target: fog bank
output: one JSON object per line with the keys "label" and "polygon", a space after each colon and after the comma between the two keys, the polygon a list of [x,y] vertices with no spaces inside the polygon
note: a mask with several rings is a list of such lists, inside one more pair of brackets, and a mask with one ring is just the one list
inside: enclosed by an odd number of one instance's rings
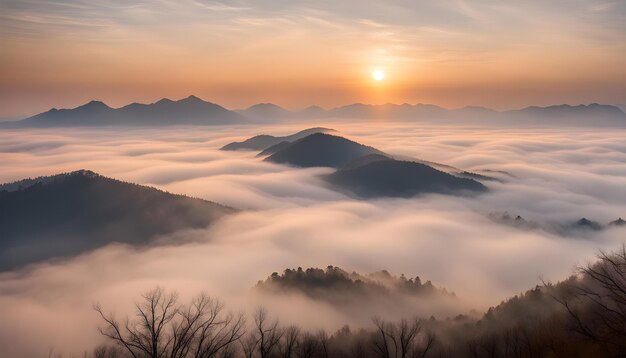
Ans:
{"label": "fog bank", "polygon": [[[297,323],[305,327],[335,329],[344,324],[361,325],[369,323],[369,313],[402,314],[383,307],[366,307],[361,317],[343,313],[330,306],[298,296],[267,300],[250,293],[257,281],[288,267],[324,267],[332,265],[364,273],[385,269],[397,275],[418,276],[457,293],[459,306],[438,308],[440,316],[486,308],[541,281],[563,279],[579,264],[593,257],[598,249],[612,249],[624,242],[626,230],[617,228],[566,236],[541,230],[524,230],[494,222],[487,214],[506,211],[539,222],[567,222],[585,217],[603,222],[626,216],[626,132],[584,129],[552,130],[478,128],[379,123],[355,126],[329,122],[318,124],[339,130],[342,135],[400,157],[411,157],[440,162],[473,171],[489,170],[504,171],[511,175],[493,173],[504,182],[485,182],[491,192],[472,199],[433,195],[410,199],[356,201],[327,188],[317,176],[331,171],[324,168],[301,169],[266,163],[255,157],[256,152],[218,152],[218,147],[262,132],[282,136],[305,128],[300,126],[168,128],[164,129],[103,129],[14,130],[0,131],[0,183],[85,168],[112,177],[210,200],[245,210],[222,220],[207,229],[178,232],[160,241],[185,244],[159,246],[141,250],[115,244],[68,261],[41,264],[18,272],[0,274],[0,346],[11,348],[10,356],[44,355],[51,346],[63,352],[81,352],[102,339],[96,330],[98,318],[91,308],[96,301],[121,315],[130,311],[138,294],[157,285],[180,292],[183,299],[204,291],[225,301],[231,310],[250,310],[263,303],[285,323]],[[405,314],[428,314],[435,308],[426,303]]]}

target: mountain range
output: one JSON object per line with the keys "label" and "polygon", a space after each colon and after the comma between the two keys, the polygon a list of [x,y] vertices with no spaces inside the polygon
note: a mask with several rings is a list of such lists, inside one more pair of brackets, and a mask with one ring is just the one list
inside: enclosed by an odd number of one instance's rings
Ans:
{"label": "mountain range", "polygon": [[604,223],[593,220],[583,217],[576,220],[554,221],[540,221],[528,220],[520,215],[512,215],[507,212],[500,213],[494,212],[488,215],[493,221],[520,229],[527,230],[533,230],[538,229],[567,237],[572,237],[585,236],[590,233],[609,229],[626,228],[626,221],[620,217],[614,220]]}
{"label": "mountain range", "polygon": [[169,193],[153,188],[124,182],[102,176],[86,169],[73,172],[0,185],[0,271],[54,258],[74,256],[114,242],[143,246],[152,243],[161,236],[185,229],[204,228],[223,216],[233,213],[234,209],[204,200]]}
{"label": "mountain range", "polygon": [[229,110],[217,104],[205,101],[194,95],[177,101],[163,99],[151,104],[133,103],[120,108],[112,108],[99,101],[93,101],[72,109],[53,109],[19,121],[1,123],[2,127],[45,127],[100,126],[116,125],[123,126],[204,125],[213,125],[278,122],[292,120],[335,119],[359,119],[364,120],[387,119],[413,121],[461,122],[471,124],[483,124],[548,126],[552,125],[565,126],[609,126],[626,127],[626,114],[617,106],[599,104],[579,105],[574,106],[565,104],[542,107],[533,106],[515,110],[497,111],[487,108],[470,106],[458,109],[448,109],[430,104],[390,104],[374,105],[357,103],[330,109],[312,106],[296,111],[291,111],[271,103],[261,103],[242,110]]}
{"label": "mountain range", "polygon": [[213,103],[204,101],[194,96],[175,101],[168,99],[163,99],[151,104],[133,103],[120,108],[112,108],[99,101],[93,101],[73,109],[58,109],[54,108],[48,111],[17,122],[4,123],[5,126],[11,125],[29,127],[103,126],[153,126],[189,124],[196,125],[235,124],[245,122],[245,118],[239,114]]}

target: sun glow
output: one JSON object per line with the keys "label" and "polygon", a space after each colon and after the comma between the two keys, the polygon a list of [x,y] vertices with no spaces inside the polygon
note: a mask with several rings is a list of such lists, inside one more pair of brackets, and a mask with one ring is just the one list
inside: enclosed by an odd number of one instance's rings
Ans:
{"label": "sun glow", "polygon": [[379,69],[374,71],[373,70],[372,75],[373,79],[377,81],[382,81],[385,77],[385,72],[382,70]]}

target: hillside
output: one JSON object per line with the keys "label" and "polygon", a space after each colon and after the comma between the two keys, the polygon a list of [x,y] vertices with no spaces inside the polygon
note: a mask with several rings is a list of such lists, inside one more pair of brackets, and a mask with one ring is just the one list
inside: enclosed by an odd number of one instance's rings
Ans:
{"label": "hillside", "polygon": [[477,181],[469,178],[462,178],[443,172],[421,163],[377,158],[380,160],[365,161],[363,165],[351,165],[325,177],[329,183],[341,190],[363,198],[388,197],[401,197],[406,198],[425,193],[459,194],[468,193],[478,193],[487,191],[486,187]]}
{"label": "hillside", "polygon": [[281,143],[282,142],[286,142],[290,143],[315,133],[321,133],[334,132],[334,130],[320,127],[316,127],[314,128],[309,128],[288,136],[275,136],[263,134],[255,136],[241,142],[232,142],[222,147],[220,150],[230,151],[235,150],[256,150],[261,151]]}
{"label": "hillside", "polygon": [[301,139],[269,156],[265,160],[276,163],[287,164],[302,167],[331,167],[338,168],[360,157],[371,154],[376,154],[385,155],[384,153],[372,147],[366,146],[339,136],[321,133],[316,133]]}
{"label": "hillside", "polygon": [[115,242],[144,246],[160,235],[165,235],[182,229],[203,228],[225,215],[232,213],[233,209],[208,201],[168,193],[152,188],[124,182],[104,177],[90,171],[83,170],[70,173],[0,185],[0,270],[5,270],[55,257],[66,257],[76,255]]}

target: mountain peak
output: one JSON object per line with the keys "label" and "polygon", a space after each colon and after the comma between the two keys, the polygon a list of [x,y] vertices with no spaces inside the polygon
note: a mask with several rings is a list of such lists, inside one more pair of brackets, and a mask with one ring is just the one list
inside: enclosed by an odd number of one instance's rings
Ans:
{"label": "mountain peak", "polygon": [[86,169],[80,169],[75,171],[67,173],[66,175],[69,176],[77,176],[92,177],[96,177],[100,176],[99,174],[90,170]]}
{"label": "mountain peak", "polygon": [[76,108],[77,109],[100,109],[100,108],[104,109],[108,109],[112,108],[110,107],[103,102],[97,100],[93,100],[89,102]]}
{"label": "mountain peak", "polygon": [[0,191],[10,191],[8,192],[24,189],[36,184],[44,184],[51,183],[59,181],[65,181],[66,179],[73,178],[81,177],[88,178],[93,178],[100,177],[100,175],[90,170],[84,169],[80,169],[75,171],[58,174],[49,176],[42,176],[34,178],[25,179],[13,182],[8,183],[0,184]]}
{"label": "mountain peak", "polygon": [[317,132],[302,138],[296,141],[291,145],[273,154],[264,160],[276,163],[286,164],[303,167],[333,167],[338,168],[357,158],[370,154],[385,154],[376,149],[363,145],[340,136]]}
{"label": "mountain peak", "polygon": [[[314,127],[297,132],[297,133],[285,136],[257,135],[242,142],[233,142],[228,144],[221,148],[221,150],[238,150],[242,149],[251,150],[260,150],[264,151],[282,143],[287,143],[282,145],[286,148],[286,145],[305,137],[313,133],[320,132],[336,132],[335,130],[321,127]],[[263,153],[265,156],[267,153]]]}
{"label": "mountain peak", "polygon": [[601,229],[601,225],[597,222],[588,219],[584,217],[582,218],[575,223],[579,227],[586,228],[594,230],[599,230]]}
{"label": "mountain peak", "polygon": [[616,226],[626,226],[626,220],[623,220],[621,217],[616,220],[609,223],[609,225]]}
{"label": "mountain peak", "polygon": [[179,101],[180,102],[197,103],[204,103],[205,101],[194,95],[189,95],[189,96]]}
{"label": "mountain peak", "polygon": [[173,103],[174,101],[168,98],[163,98],[158,101],[154,103],[156,104],[166,104]]}

